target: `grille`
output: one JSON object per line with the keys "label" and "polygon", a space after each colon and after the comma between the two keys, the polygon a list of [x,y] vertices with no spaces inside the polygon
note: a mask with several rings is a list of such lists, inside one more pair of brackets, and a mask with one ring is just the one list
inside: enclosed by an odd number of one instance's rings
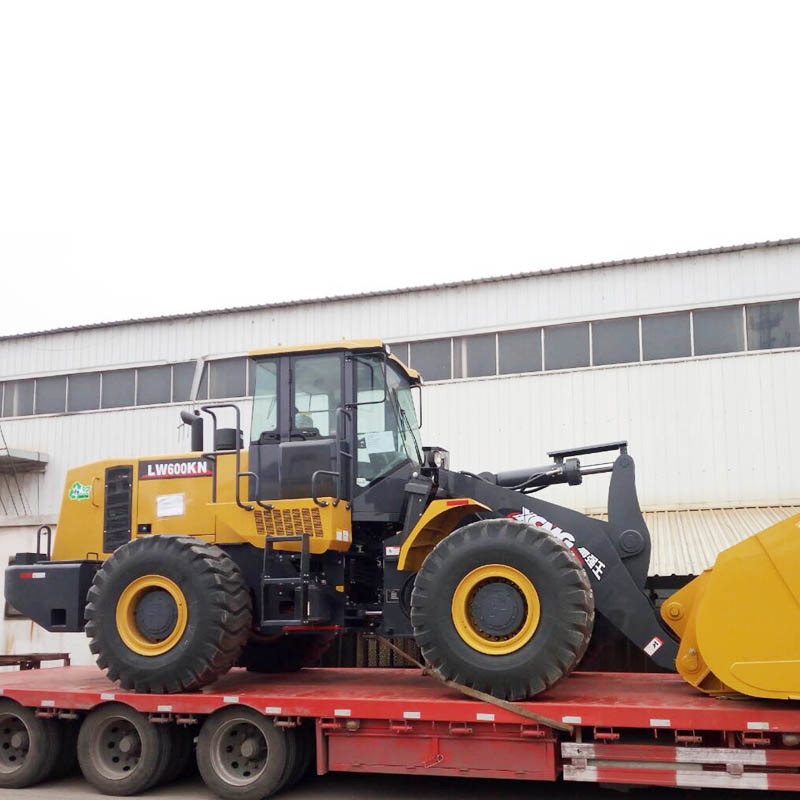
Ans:
{"label": "grille", "polygon": [[103,546],[104,552],[108,553],[112,552],[130,540],[131,534],[131,504],[132,482],[132,466],[120,466],[106,469],[105,479],[104,527]]}
{"label": "grille", "polygon": [[296,508],[275,509],[268,511],[258,510],[254,512],[256,529],[259,534],[266,536],[283,536],[307,534],[319,537],[323,537],[323,528],[319,508],[295,507]]}

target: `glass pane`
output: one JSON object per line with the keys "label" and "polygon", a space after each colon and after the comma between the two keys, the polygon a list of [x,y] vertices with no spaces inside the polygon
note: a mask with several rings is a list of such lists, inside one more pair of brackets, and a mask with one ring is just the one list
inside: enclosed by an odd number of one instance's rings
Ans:
{"label": "glass pane", "polygon": [[135,370],[121,370],[102,373],[102,408],[108,408],[134,406]]}
{"label": "glass pane", "polygon": [[589,323],[578,323],[544,329],[545,343],[545,370],[551,370],[589,366]]}
{"label": "glass pane", "polygon": [[251,359],[247,359],[248,382],[247,387],[248,385],[247,395],[250,396],[254,395],[256,379],[256,362]]}
{"label": "glass pane", "polygon": [[541,328],[503,332],[499,334],[499,373],[504,374],[540,371],[542,367],[541,360]]}
{"label": "glass pane", "polygon": [[694,355],[700,355],[740,351],[744,349],[744,328],[741,305],[728,307],[698,310],[693,312],[694,338]]}
{"label": "glass pane", "polygon": [[639,331],[638,318],[627,318],[601,321],[592,323],[593,365],[601,365],[636,362],[640,360],[639,349]]}
{"label": "glass pane", "polygon": [[66,397],[66,376],[58,376],[54,377],[40,378],[36,379],[36,388],[35,413],[39,414],[56,413],[62,413],[65,411]]}
{"label": "glass pane", "polygon": [[67,410],[71,412],[98,409],[100,405],[101,382],[99,373],[69,375],[68,386],[68,403]]}
{"label": "glass pane", "polygon": [[401,360],[405,365],[409,365],[409,345],[406,341],[401,343],[393,343],[389,344],[391,353]]}
{"label": "glass pane", "polygon": [[341,405],[341,358],[337,355],[326,355],[301,358],[294,360],[294,406],[292,410],[292,430],[306,438],[316,436],[335,436],[336,412]]}
{"label": "glass pane", "polygon": [[172,398],[173,402],[182,402],[190,400],[191,390],[193,380],[196,367],[196,361],[190,361],[173,365],[172,370]]}
{"label": "glass pane", "polygon": [[15,416],[24,416],[33,414],[33,399],[34,379],[27,380],[7,382],[4,389],[3,414],[4,417]]}
{"label": "glass pane", "polygon": [[643,360],[652,360],[682,357],[691,356],[690,325],[688,311],[669,314],[648,316],[642,317],[642,336]]}
{"label": "glass pane", "polygon": [[274,441],[277,437],[278,404],[277,391],[277,361],[261,360],[257,362],[251,362],[251,372],[254,377],[254,394],[251,436],[251,441]]}
{"label": "glass pane", "polygon": [[197,392],[197,400],[203,400],[208,399],[209,369],[209,362],[205,362],[203,366]]}
{"label": "glass pane", "polygon": [[214,361],[210,362],[210,377],[209,398],[223,398],[241,397],[246,395],[246,358],[234,358]]}
{"label": "glass pane", "polygon": [[783,301],[746,306],[748,350],[768,349],[800,346],[800,320],[798,316],[798,300]]}
{"label": "glass pane", "polygon": [[164,403],[170,402],[171,390],[171,366],[158,366],[156,367],[142,368],[138,370],[137,383],[137,405],[144,405]]}
{"label": "glass pane", "polygon": [[410,366],[417,370],[425,380],[430,381],[447,379],[451,378],[451,343],[449,338],[415,342],[411,342],[410,347]]}
{"label": "glass pane", "polygon": [[478,377],[496,374],[496,334],[484,334],[454,339],[453,377]]}

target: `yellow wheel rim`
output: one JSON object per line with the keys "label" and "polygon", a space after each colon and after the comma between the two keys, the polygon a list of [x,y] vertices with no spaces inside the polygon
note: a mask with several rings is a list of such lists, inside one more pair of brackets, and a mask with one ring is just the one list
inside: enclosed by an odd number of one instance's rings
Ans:
{"label": "yellow wheel rim", "polygon": [[[169,651],[181,638],[186,630],[188,619],[188,611],[185,596],[177,584],[168,578],[160,575],[145,575],[131,582],[122,593],[116,606],[116,627],[123,642],[131,651],[144,656],[157,656]],[[139,603],[145,595],[156,589],[164,590],[172,597],[177,609],[177,618],[172,629],[164,639],[154,641],[141,631],[136,619],[136,613]]]}
{"label": "yellow wheel rim", "polygon": [[[504,655],[517,651],[529,641],[537,629],[540,618],[540,604],[538,594],[533,584],[526,575],[512,567],[500,564],[488,564],[471,571],[459,583],[454,593],[451,608],[453,621],[457,632],[468,645],[479,652],[491,655]],[[519,592],[524,604],[524,611],[521,623],[508,635],[494,636],[480,628],[473,617],[472,602],[480,589],[492,583],[503,583],[510,584]]]}

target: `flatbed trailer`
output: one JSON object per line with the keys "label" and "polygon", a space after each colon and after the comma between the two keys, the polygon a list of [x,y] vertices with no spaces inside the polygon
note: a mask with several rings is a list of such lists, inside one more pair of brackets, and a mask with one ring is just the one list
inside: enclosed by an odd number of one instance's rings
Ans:
{"label": "flatbed trailer", "polygon": [[154,727],[196,726],[222,717],[226,708],[251,709],[284,733],[302,727],[316,743],[316,772],[365,772],[621,784],[737,789],[800,790],[800,703],[716,698],[702,695],[676,675],[576,672],[536,699],[518,706],[559,724],[561,731],[496,705],[471,699],[414,669],[305,669],[295,674],[261,675],[235,669],[214,685],[197,692],[166,695],[134,693],[120,690],[95,667],[68,666],[0,673],[0,695],[56,725],[77,724],[99,708],[118,704],[137,711]]}

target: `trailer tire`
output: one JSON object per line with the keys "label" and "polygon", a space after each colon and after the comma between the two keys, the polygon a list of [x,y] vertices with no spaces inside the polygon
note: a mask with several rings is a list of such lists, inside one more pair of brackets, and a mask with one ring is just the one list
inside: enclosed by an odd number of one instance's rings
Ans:
{"label": "trailer tire", "polygon": [[79,764],[86,780],[102,793],[117,796],[129,796],[145,791],[155,785],[163,776],[169,764],[171,747],[167,747],[167,735],[138,711],[120,703],[113,703],[99,708],[87,715],[80,729],[77,747]]}
{"label": "trailer tire", "polygon": [[169,732],[173,740],[172,747],[172,757],[166,772],[161,781],[164,785],[169,784],[182,778],[188,771],[194,760],[194,741],[195,729],[177,725],[164,726]]}
{"label": "trailer tire", "polygon": [[277,728],[271,720],[253,709],[242,707],[233,707],[220,710],[208,717],[200,731],[197,744],[197,764],[204,782],[218,796],[227,800],[261,800],[280,790],[286,781],[290,755],[288,740],[284,730]]}
{"label": "trailer tire", "polygon": [[325,633],[300,633],[285,635],[271,642],[250,642],[244,649],[238,663],[249,671],[257,673],[278,673],[295,672],[305,667],[315,666],[330,648],[335,638],[335,634]]}
{"label": "trailer tire", "polygon": [[37,717],[33,709],[22,706],[9,699],[0,699],[0,789],[19,789],[35,785],[49,778],[54,773],[60,754],[62,741],[58,724],[56,720]]}
{"label": "trailer tire", "polygon": [[546,532],[525,523],[508,519],[490,519],[468,524],[442,539],[425,559],[416,579],[412,597],[411,618],[416,640],[428,665],[441,677],[508,700],[529,698],[549,688],[574,668],[584,653],[591,635],[594,616],[593,594],[582,565],[563,543]]}
{"label": "trailer tire", "polygon": [[296,765],[293,772],[284,788],[291,789],[301,781],[308,773],[314,760],[316,752],[316,748],[314,720],[308,720],[309,724],[304,724],[294,729],[295,736],[297,741],[298,753]]}
{"label": "trailer tire", "polygon": [[[170,693],[194,690],[214,682],[236,662],[249,637],[252,620],[251,595],[239,568],[223,550],[195,537],[156,535],[133,540],[116,550],[97,573],[88,594],[86,632],[99,666],[108,670],[108,678],[119,681],[122,688],[139,692]],[[145,597],[154,601],[144,606]]]}

